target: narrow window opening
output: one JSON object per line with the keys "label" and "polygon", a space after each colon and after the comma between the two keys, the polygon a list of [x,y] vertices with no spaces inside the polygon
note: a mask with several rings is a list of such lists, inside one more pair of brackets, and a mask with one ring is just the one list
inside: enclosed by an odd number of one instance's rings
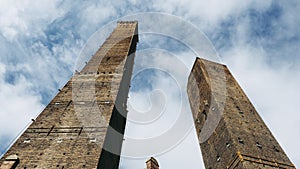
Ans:
{"label": "narrow window opening", "polygon": [[90,141],[90,143],[95,143],[96,142],[96,138],[91,138]]}
{"label": "narrow window opening", "polygon": [[205,106],[209,106],[209,104],[207,100],[205,100],[203,101]]}
{"label": "narrow window opening", "polygon": [[207,114],[205,110],[203,110],[202,113],[202,115],[204,115],[206,121],[207,119]]}
{"label": "narrow window opening", "polygon": [[273,146],[273,148],[276,152],[280,152],[279,149],[275,146]]}
{"label": "narrow window opening", "polygon": [[60,143],[63,141],[62,138],[58,138],[57,142]]}
{"label": "narrow window opening", "polygon": [[238,136],[238,142],[242,144],[244,144],[244,141],[240,138]]}
{"label": "narrow window opening", "polygon": [[25,138],[24,141],[24,143],[30,143],[31,139],[29,138]]}
{"label": "narrow window opening", "polygon": [[256,146],[261,149],[262,149],[262,145],[258,142],[256,142]]}

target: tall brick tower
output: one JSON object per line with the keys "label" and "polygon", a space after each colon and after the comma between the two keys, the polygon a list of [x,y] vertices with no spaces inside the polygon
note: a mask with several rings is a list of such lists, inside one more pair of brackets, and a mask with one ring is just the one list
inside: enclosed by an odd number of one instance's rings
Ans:
{"label": "tall brick tower", "polygon": [[137,27],[137,22],[118,22],[117,26],[104,43],[93,56],[83,69],[75,74],[59,92],[49,104],[33,122],[9,149],[0,161],[0,169],[7,169],[15,168],[20,169],[43,168],[77,169],[86,168],[117,169],[119,165],[119,160],[125,127],[127,111],[126,105],[136,48],[138,40]]}
{"label": "tall brick tower", "polygon": [[188,92],[190,104],[194,119],[200,145],[205,165],[207,169],[235,169],[250,169],[267,168],[271,169],[276,168],[295,168],[259,115],[252,104],[225,65],[223,65],[202,59],[197,58],[195,62],[191,73],[189,77],[188,86]]}

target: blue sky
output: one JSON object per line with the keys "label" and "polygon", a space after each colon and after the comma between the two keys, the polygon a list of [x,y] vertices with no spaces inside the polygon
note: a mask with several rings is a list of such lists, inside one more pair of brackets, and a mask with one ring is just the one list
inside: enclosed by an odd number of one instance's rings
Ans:
{"label": "blue sky", "polygon": [[[300,103],[300,94],[299,90],[300,82],[300,19],[298,15],[300,8],[300,2],[296,0],[287,1],[257,0],[246,0],[242,2],[233,0],[219,2],[218,0],[206,1],[187,0],[143,1],[129,0],[103,1],[89,0],[82,2],[51,0],[36,1],[26,0],[21,2],[14,0],[10,1],[0,0],[0,146],[0,152],[4,151],[13,140],[47,104],[72,75],[78,65],[85,59],[90,57],[90,53],[83,60],[78,57],[81,50],[95,32],[111,22],[121,17],[146,12],[158,12],[167,15],[175,15],[203,32],[211,42],[220,56],[220,61],[228,66],[277,139],[296,166],[300,166],[299,132],[300,116],[297,112],[297,107]],[[178,81],[186,80],[186,70],[190,69],[196,54],[191,50],[194,46],[184,44],[182,39],[176,39],[171,35],[178,34],[183,35],[186,30],[177,30],[170,22],[170,35],[166,35],[153,33],[160,28],[153,24],[153,32],[142,34],[140,38],[135,66],[135,73],[146,67],[162,65]],[[185,86],[171,84],[172,80],[165,80],[171,77],[150,69],[141,73],[153,78],[152,80],[141,78],[141,83],[134,81],[137,85],[132,88],[129,102],[134,108],[148,110],[151,102],[155,103],[150,96],[164,95],[166,106],[159,123],[142,127],[130,122],[126,129],[127,137],[154,137],[158,127],[162,127],[160,134],[167,130],[176,118],[168,118],[176,105],[172,105],[176,100],[171,100],[172,95],[167,94],[173,92],[176,96],[178,89]],[[156,157],[163,168],[203,168],[199,147],[196,142],[196,134],[192,131],[172,148]],[[144,168],[144,162],[148,157],[138,158],[122,158],[120,168]],[[170,59],[175,57],[184,64],[186,69],[182,70],[175,67],[170,63]],[[141,29],[145,28],[146,21],[139,20]],[[204,39],[197,39],[192,43],[201,45]],[[140,128],[150,132],[146,135],[136,128]],[[105,39],[104,35],[96,41],[99,43]],[[155,93],[154,89],[165,92]],[[203,52],[200,57],[208,57]],[[174,160],[179,162],[174,167]],[[139,91],[140,86],[145,89]],[[112,29],[106,29],[109,33]]]}

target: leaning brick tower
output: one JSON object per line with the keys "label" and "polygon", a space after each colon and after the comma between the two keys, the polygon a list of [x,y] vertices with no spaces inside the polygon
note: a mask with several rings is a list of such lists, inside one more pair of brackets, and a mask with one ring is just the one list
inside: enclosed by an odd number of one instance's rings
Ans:
{"label": "leaning brick tower", "polygon": [[251,103],[226,66],[199,58],[197,58],[190,74],[187,89],[191,108],[204,162],[207,169],[257,169],[262,168],[273,169],[278,168],[282,169],[295,168],[285,153]]}
{"label": "leaning brick tower", "polygon": [[82,168],[95,169],[93,168],[110,169],[118,169],[126,121],[127,111],[126,105],[135,54],[136,47],[138,40],[138,33],[137,22],[118,22],[117,26],[104,43],[80,72],[76,72],[72,77],[40,114],[15,142],[5,154],[0,161],[0,169],[9,169],[54,168],[67,169],[72,168],[77,169]]}

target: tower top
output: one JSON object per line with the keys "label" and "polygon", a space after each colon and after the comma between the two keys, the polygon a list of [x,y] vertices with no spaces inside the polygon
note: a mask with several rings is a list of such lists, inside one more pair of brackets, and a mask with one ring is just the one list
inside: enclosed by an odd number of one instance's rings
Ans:
{"label": "tower top", "polygon": [[117,28],[122,29],[126,29],[130,28],[134,29],[134,35],[136,36],[137,40],[138,43],[138,21],[118,21],[117,24]]}
{"label": "tower top", "polygon": [[117,27],[126,27],[124,28],[131,27],[136,27],[137,30],[138,21],[118,21],[117,23]]}
{"label": "tower top", "polygon": [[138,24],[138,21],[134,20],[136,21],[119,21],[116,23],[121,24]]}

